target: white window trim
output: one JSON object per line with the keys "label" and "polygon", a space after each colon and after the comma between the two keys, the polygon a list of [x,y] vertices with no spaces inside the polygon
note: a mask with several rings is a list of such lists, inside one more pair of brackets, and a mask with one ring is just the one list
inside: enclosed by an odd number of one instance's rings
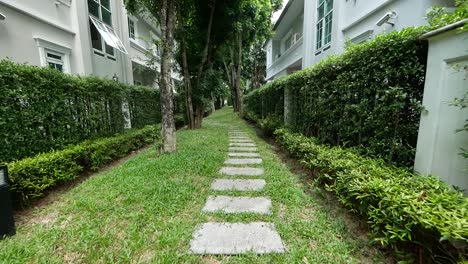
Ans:
{"label": "white window trim", "polygon": [[159,40],[158,36],[152,31],[150,31],[150,45],[149,49],[152,50],[152,54],[158,58],[160,57],[159,51],[160,47],[159,47],[155,44],[154,43],[155,40]]}
{"label": "white window trim", "polygon": [[52,42],[39,37],[34,37],[34,38],[39,49],[39,54],[41,66],[48,66],[46,51],[47,50],[49,50],[55,53],[60,54],[63,56],[63,72],[66,73],[70,74],[71,72],[70,62],[71,48],[58,44]]}
{"label": "white window trim", "polygon": [[[106,44],[125,54],[128,54],[128,52],[120,39],[116,34],[114,30],[109,26],[96,18],[94,16],[90,15],[90,19]],[[98,50],[94,49],[94,51],[96,51],[100,53],[105,52],[106,56],[113,57],[115,57],[115,53],[114,56],[111,55],[106,53],[105,49],[105,45],[103,45],[103,51]]]}
{"label": "white window trim", "polygon": [[[320,19],[317,20],[315,24],[315,41],[314,46],[317,54],[321,53],[322,51],[327,49],[330,48],[332,40],[326,44],[324,43],[325,39],[326,21],[326,17],[331,13],[333,13],[334,9],[335,1],[333,1],[333,4],[331,9],[326,14],[326,4],[327,0],[324,0],[323,4],[324,6],[324,16]],[[320,22],[322,22],[322,30],[321,28],[322,33],[321,46],[317,48],[317,27]],[[316,13],[316,17],[319,18],[319,6],[321,5],[317,5],[317,7],[315,11]],[[332,16],[332,22],[331,20],[332,26],[331,31],[330,33],[332,38],[333,34],[333,14]],[[318,4],[320,0],[316,0]]]}
{"label": "white window trim", "polygon": [[136,40],[139,38],[138,29],[138,19],[132,15],[128,15],[128,19],[132,21],[134,26],[134,38],[131,38],[130,35],[130,25],[128,25],[129,36],[130,40],[138,41]]}

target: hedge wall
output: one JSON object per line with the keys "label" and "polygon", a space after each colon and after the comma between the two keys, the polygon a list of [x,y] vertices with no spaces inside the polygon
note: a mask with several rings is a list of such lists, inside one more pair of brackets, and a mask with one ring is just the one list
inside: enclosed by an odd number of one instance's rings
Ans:
{"label": "hedge wall", "polygon": [[409,28],[401,31],[378,36],[373,40],[366,43],[351,46],[341,56],[333,56],[309,68],[286,77],[276,80],[249,94],[245,97],[247,116],[253,119],[261,119],[271,116],[282,119],[284,105],[283,98],[286,88],[290,94],[290,125],[292,129],[317,138],[323,143],[355,147],[363,154],[380,157],[389,162],[408,167],[412,166],[416,148],[421,104],[424,86],[425,69],[427,53],[427,44],[417,38],[425,31],[421,28]]}
{"label": "hedge wall", "polygon": [[159,126],[147,126],[141,129],[133,129],[125,132],[114,137],[102,138],[94,140],[88,140],[76,145],[71,145],[61,150],[36,155],[36,156],[12,162],[8,164],[11,188],[14,202],[17,207],[23,207],[28,205],[31,201],[44,195],[47,191],[60,184],[73,180],[83,171],[93,171],[102,166],[118,158],[123,157],[132,151],[154,142],[160,138]]}
{"label": "hedge wall", "polygon": [[351,150],[339,147],[331,147],[320,144],[313,138],[308,138],[299,133],[293,133],[285,129],[277,129],[274,133],[277,141],[292,155],[297,158],[306,167],[313,171],[319,182],[326,186],[327,190],[335,193],[341,203],[355,212],[365,217],[375,240],[383,245],[405,250],[420,249],[419,259],[416,263],[455,263],[459,260],[468,258],[468,198],[463,196],[462,192],[453,191],[436,177],[416,175],[403,169],[385,165],[382,160],[367,158],[357,154]]}
{"label": "hedge wall", "polygon": [[2,98],[0,102],[0,133],[1,137],[0,161],[5,162],[32,156],[39,153],[63,148],[70,144],[75,144],[87,139],[110,136],[123,132],[125,123],[124,112],[122,108],[123,102],[127,102],[133,127],[140,128],[146,125],[160,123],[159,91],[150,88],[130,86],[112,81],[93,77],[77,77],[61,73],[55,70],[44,67],[39,67],[16,64],[7,60],[1,60],[0,65],[0,94]]}

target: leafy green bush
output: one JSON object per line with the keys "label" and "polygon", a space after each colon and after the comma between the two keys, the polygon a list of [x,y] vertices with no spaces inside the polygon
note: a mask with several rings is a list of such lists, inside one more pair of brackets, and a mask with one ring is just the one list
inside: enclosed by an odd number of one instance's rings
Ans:
{"label": "leafy green bush", "polygon": [[[345,206],[366,217],[376,240],[382,244],[395,246],[404,242],[423,246],[427,254],[439,260],[455,259],[461,253],[468,248],[468,199],[460,192],[453,191],[436,177],[416,175],[399,168],[385,165],[384,161],[361,156],[352,151],[338,147],[330,147],[319,144],[317,140],[298,133],[293,133],[285,129],[277,129],[275,133],[276,139],[289,153],[298,158],[307,168],[311,169],[328,190],[334,192],[338,198]],[[457,251],[450,243],[461,245],[461,251]]]}
{"label": "leafy green bush", "polygon": [[78,77],[65,74],[55,70],[44,67],[39,67],[16,64],[7,60],[0,60],[0,93],[3,97],[0,101],[0,131],[2,148],[0,148],[0,161],[6,162],[32,156],[39,153],[62,149],[70,144],[76,144],[87,139],[112,136],[124,131],[125,123],[125,117],[121,106],[128,104],[130,115],[130,120],[134,128],[140,128],[146,125],[160,122],[159,94],[157,90],[144,87],[135,87],[95,77]]}
{"label": "leafy green bush", "polygon": [[419,123],[421,105],[424,87],[425,69],[427,53],[427,43],[418,39],[425,29],[408,28],[401,31],[378,36],[369,42],[350,46],[343,55],[330,57],[309,68],[271,82],[247,95],[245,99],[247,112],[259,120],[271,115],[282,117],[284,113],[284,93],[289,94],[289,125],[292,129],[317,138],[322,142],[328,144],[354,147],[363,154],[382,158],[388,162],[411,168],[414,159]]}
{"label": "leafy green bush", "polygon": [[126,155],[131,151],[154,142],[159,136],[159,130],[158,126],[146,126],[145,128],[137,130],[130,130],[114,137],[104,138],[93,140],[88,140],[76,145],[69,146],[63,150],[40,154],[36,156],[12,162],[8,164],[10,176],[12,193],[16,206],[24,206],[34,199],[43,196],[46,191],[59,184],[75,179],[81,171],[94,171],[101,166],[111,161]]}

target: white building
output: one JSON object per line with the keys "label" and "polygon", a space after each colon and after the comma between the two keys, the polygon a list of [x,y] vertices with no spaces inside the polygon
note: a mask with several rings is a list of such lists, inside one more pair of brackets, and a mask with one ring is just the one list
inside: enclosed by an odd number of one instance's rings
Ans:
{"label": "white building", "polygon": [[356,43],[360,43],[372,38],[376,35],[381,33],[400,30],[407,27],[427,24],[426,15],[433,5],[448,6],[454,6],[454,0],[375,0],[371,1],[355,0],[342,0],[338,1],[328,0],[289,0],[280,17],[274,26],[274,35],[265,45],[267,52],[267,80],[271,80],[311,66],[332,54],[338,54],[343,52],[347,40]]}
{"label": "white building", "polygon": [[[141,84],[151,86],[156,86],[156,71],[160,70],[159,63],[155,63],[153,70],[145,66],[149,60],[158,61],[158,50],[154,40],[159,40],[160,30],[148,16],[135,17],[128,14],[124,7],[123,0],[0,0],[0,18],[5,17],[0,22],[0,59],[8,58],[18,63],[26,63],[32,65],[53,67],[66,73],[82,75],[93,75],[112,79],[117,77],[119,81],[130,84]],[[179,79],[178,75],[174,72],[173,79]]]}

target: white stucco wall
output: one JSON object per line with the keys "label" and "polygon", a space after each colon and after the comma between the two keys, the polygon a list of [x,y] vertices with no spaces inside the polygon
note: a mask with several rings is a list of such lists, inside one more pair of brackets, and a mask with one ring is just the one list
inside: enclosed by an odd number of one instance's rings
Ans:
{"label": "white stucco wall", "polygon": [[454,30],[429,38],[429,52],[423,102],[424,110],[421,116],[416,155],[414,167],[416,171],[422,174],[431,174],[439,177],[450,185],[458,186],[468,194],[468,160],[459,155],[461,148],[468,149],[468,132],[455,132],[464,126],[465,121],[468,117],[468,110],[449,105],[456,98],[462,98],[468,88],[468,68],[463,69],[463,66],[468,67],[468,31],[458,35]]}
{"label": "white stucco wall", "polygon": [[[407,27],[423,25],[427,23],[426,18],[426,12],[434,5],[448,6],[449,7],[454,6],[454,0],[376,0],[372,1],[356,0],[350,0],[334,1],[333,8],[332,40],[328,49],[318,52],[315,47],[317,16],[317,0],[294,0],[303,2],[303,53],[302,68],[309,67],[333,54],[339,54],[343,52],[346,40],[354,38],[363,34],[372,38],[379,34],[400,30]],[[397,13],[397,18],[391,21],[395,25],[385,24],[377,27],[376,23],[385,13],[393,11]],[[281,35],[286,30],[281,28],[282,20],[277,27],[281,29],[277,34]],[[285,13],[285,17],[295,15],[289,11]],[[284,18],[285,24],[291,20]],[[273,55],[275,52],[275,46],[273,42]],[[294,6],[302,6],[295,2]],[[275,34],[273,41],[278,38]]]}
{"label": "white stucco wall", "polygon": [[[37,1],[38,3],[31,1],[0,1],[0,11],[6,16],[6,20],[0,21],[0,59],[8,58],[18,63],[26,63],[33,65],[41,66],[40,50],[35,39],[42,39],[70,50],[75,49],[75,34],[70,24],[70,7],[62,5],[57,7],[50,1]],[[71,52],[70,59],[70,72],[75,73],[79,71],[76,55]],[[48,12],[40,13],[34,9],[41,4],[45,5],[48,4]],[[65,15],[69,19],[64,19]]]}

